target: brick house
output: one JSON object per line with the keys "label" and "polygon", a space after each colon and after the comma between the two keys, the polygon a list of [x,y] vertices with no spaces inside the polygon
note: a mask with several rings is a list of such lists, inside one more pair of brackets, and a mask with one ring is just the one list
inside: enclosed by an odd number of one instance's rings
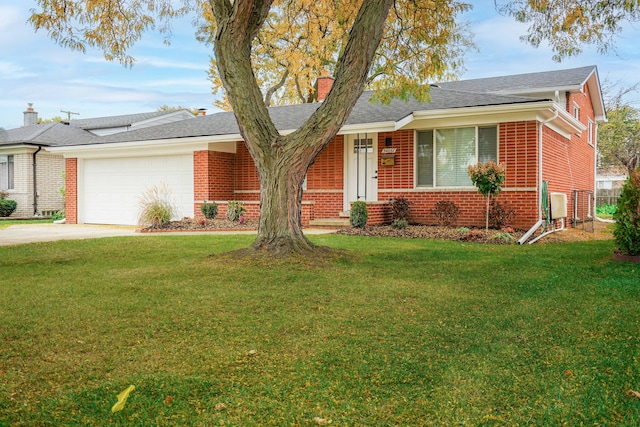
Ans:
{"label": "brick house", "polygon": [[[498,200],[513,207],[517,214],[512,226],[528,230],[542,218],[540,204],[543,182],[548,182],[548,191],[566,195],[566,211],[571,212],[577,201],[573,196],[584,193],[592,198],[595,186],[596,125],[606,120],[597,68],[590,66],[573,69],[442,83],[431,86],[431,103],[394,100],[388,105],[369,102],[372,92],[365,92],[357,103],[344,126],[308,171],[303,194],[303,225],[312,225],[344,217],[354,200],[364,200],[368,203],[371,225],[390,221],[389,200],[400,196],[411,201],[411,222],[434,223],[431,210],[439,200],[451,200],[460,208],[459,225],[479,226],[484,223],[484,202],[467,175],[467,165],[494,159],[506,166],[506,181]],[[258,216],[260,191],[257,171],[240,135],[233,113],[223,112],[193,119],[103,136],[49,148],[53,152],[66,158],[67,222],[75,223],[135,224],[137,220],[137,197],[147,186],[163,182],[171,188],[179,216],[200,216],[199,206],[206,201],[218,201],[224,214],[226,201],[244,201],[250,218]],[[282,134],[296,130],[320,104],[303,104],[269,108],[272,119]],[[325,76],[319,78],[319,99],[323,99],[323,87],[329,90],[333,79]]]}

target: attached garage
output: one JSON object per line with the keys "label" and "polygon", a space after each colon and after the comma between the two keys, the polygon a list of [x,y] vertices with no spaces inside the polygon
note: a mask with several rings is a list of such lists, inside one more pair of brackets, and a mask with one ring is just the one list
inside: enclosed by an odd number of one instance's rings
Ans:
{"label": "attached garage", "polygon": [[175,218],[194,217],[194,173],[193,154],[155,156],[84,159],[78,166],[78,222],[90,224],[104,224],[137,225],[141,209],[139,205],[140,196],[152,186],[166,184],[171,192],[171,197],[176,208]]}

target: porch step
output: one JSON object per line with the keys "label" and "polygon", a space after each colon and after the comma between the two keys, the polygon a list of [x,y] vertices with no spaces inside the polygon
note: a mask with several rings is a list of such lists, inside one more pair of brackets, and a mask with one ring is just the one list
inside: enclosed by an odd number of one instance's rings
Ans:
{"label": "porch step", "polygon": [[309,226],[322,227],[349,227],[350,225],[349,218],[325,218],[321,219],[310,220]]}

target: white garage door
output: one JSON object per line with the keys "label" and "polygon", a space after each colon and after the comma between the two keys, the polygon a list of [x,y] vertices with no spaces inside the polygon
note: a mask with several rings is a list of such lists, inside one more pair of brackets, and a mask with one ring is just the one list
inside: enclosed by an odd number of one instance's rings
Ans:
{"label": "white garage door", "polygon": [[137,225],[140,213],[139,198],[151,186],[165,184],[169,187],[174,204],[178,208],[174,218],[194,217],[193,172],[193,155],[188,155],[171,156],[140,157],[103,159],[88,159],[84,161],[82,186],[81,191],[84,196],[80,200],[79,221],[90,224],[106,224]]}

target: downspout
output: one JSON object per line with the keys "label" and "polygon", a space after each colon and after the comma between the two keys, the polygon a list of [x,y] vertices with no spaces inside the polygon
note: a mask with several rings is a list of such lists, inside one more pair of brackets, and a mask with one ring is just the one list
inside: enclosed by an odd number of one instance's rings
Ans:
{"label": "downspout", "polygon": [[538,130],[539,139],[538,144],[538,194],[540,198],[538,205],[538,220],[523,236],[517,243],[521,244],[525,243],[543,223],[542,216],[541,198],[542,194],[543,168],[543,129],[544,125],[557,118],[559,114],[557,107],[556,106],[553,116],[540,122],[539,121]]}
{"label": "downspout", "polygon": [[36,155],[42,150],[42,146],[38,146],[38,149],[34,152],[32,156],[33,174],[33,200],[34,198],[33,207],[34,211],[32,215],[37,216],[38,207],[37,200],[37,164]]}

